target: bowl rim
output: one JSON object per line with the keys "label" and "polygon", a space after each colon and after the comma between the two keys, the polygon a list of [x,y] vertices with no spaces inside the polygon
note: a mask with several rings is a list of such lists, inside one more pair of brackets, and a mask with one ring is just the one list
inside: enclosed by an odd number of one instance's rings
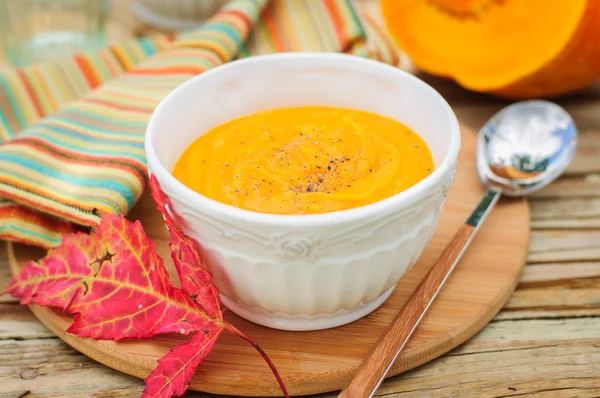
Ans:
{"label": "bowl rim", "polygon": [[[414,75],[387,64],[362,57],[339,53],[297,52],[260,55],[232,61],[209,70],[191,78],[177,87],[161,100],[153,112],[146,128],[144,143],[149,174],[155,174],[160,185],[164,184],[180,201],[197,210],[226,219],[243,220],[247,222],[278,227],[305,227],[320,226],[350,222],[354,220],[385,215],[414,203],[442,184],[445,178],[454,168],[457,161],[461,143],[460,129],[458,121],[450,106],[437,90]],[[183,91],[196,84],[199,80],[211,78],[213,74],[223,73],[228,69],[259,62],[275,62],[281,59],[324,60],[360,64],[389,73],[395,73],[412,82],[422,90],[430,92],[440,103],[450,123],[449,129],[451,138],[450,145],[443,161],[431,174],[407,189],[387,198],[358,207],[330,212],[313,214],[285,214],[263,213],[240,208],[211,199],[191,189],[175,178],[159,160],[152,143],[154,137],[161,132],[156,126],[157,120],[174,99]]]}

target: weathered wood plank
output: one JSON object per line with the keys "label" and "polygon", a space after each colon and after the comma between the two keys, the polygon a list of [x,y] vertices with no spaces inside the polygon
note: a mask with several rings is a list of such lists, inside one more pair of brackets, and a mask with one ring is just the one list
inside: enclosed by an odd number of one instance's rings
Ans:
{"label": "weathered wood plank", "polygon": [[600,174],[589,174],[584,177],[562,178],[556,181],[531,195],[532,199],[540,199],[569,198],[573,199],[578,198],[585,198],[587,199],[600,197]]}
{"label": "weathered wood plank", "polygon": [[559,343],[573,341],[579,342],[587,340],[593,345],[600,342],[600,328],[595,327],[600,319],[596,317],[567,320],[534,320],[526,321],[518,320],[496,321],[491,323],[471,340],[452,351],[447,355],[460,355],[469,353],[492,352],[512,348],[516,349],[537,347],[541,345],[546,346],[550,343]]}
{"label": "weathered wood plank", "polygon": [[[8,264],[2,261],[1,263],[0,261],[0,291],[3,291],[8,285],[11,279],[11,275]],[[0,253],[1,258],[6,258],[6,254],[4,253]],[[1,242],[0,246],[2,246]]]}
{"label": "weathered wood plank", "polygon": [[[30,391],[34,397],[70,396],[77,394],[102,397],[107,396],[121,396],[126,393],[140,392],[143,387],[141,380],[123,374],[106,367],[92,360],[77,352],[58,339],[44,339],[40,340],[25,340],[21,341],[11,340],[0,341],[0,395],[5,394],[24,391]],[[101,395],[102,391],[119,391],[119,394],[107,395]],[[92,395],[93,391],[100,394]]]}
{"label": "weathered wood plank", "polygon": [[532,229],[542,230],[543,229],[600,229],[600,217],[587,217],[579,219],[577,218],[559,219],[561,218],[555,219],[531,220],[531,225]]}
{"label": "weathered wood plank", "polygon": [[[29,390],[25,390],[8,393],[0,393],[0,398],[36,398],[40,397],[49,398],[63,398],[68,396],[70,398],[139,398],[143,389],[143,386],[138,386],[136,387],[127,387],[120,389],[114,389],[80,392],[69,391],[68,394],[60,392],[41,395]],[[186,394],[184,397],[188,398],[198,396],[196,395],[190,395]]]}
{"label": "weathered wood plank", "polygon": [[[6,242],[0,242],[0,293],[8,286],[12,277],[9,267],[6,249]],[[18,300],[8,295],[0,295],[0,304],[5,303],[17,303]]]}
{"label": "weathered wood plank", "polygon": [[527,258],[528,263],[556,262],[563,261],[585,261],[600,260],[600,230],[581,231],[579,230],[553,230],[541,231],[533,231],[531,235],[529,252]]}
{"label": "weathered wood plank", "polygon": [[593,228],[600,229],[600,199],[574,199],[558,200],[554,199],[552,200],[534,200],[530,201],[531,217],[533,229],[558,229],[569,228],[574,229]]}
{"label": "weathered wood plank", "polygon": [[429,364],[393,379],[384,385],[379,394],[393,393],[399,397],[419,397],[426,393],[428,397],[509,396],[571,390],[571,394],[576,393],[580,396],[588,396],[600,390],[600,366],[597,362],[600,358],[600,331],[597,327],[597,319],[577,319],[566,322],[554,320],[494,322],[473,338],[433,364]]}
{"label": "weathered wood plank", "polygon": [[573,175],[577,174],[600,173],[600,161],[598,161],[598,157],[600,154],[600,130],[595,129],[591,130],[586,130],[579,126],[579,143],[576,155],[571,164],[567,170],[567,174]]}
{"label": "weathered wood plank", "polygon": [[[388,380],[378,392],[378,396],[422,397],[424,393],[428,396],[493,396],[523,394],[531,394],[544,391],[570,391],[584,394],[600,388],[600,330],[597,317],[570,320],[496,321],[488,325],[481,333],[439,360]],[[55,397],[67,395],[71,397],[107,397],[138,396],[143,386],[141,381],[109,369],[74,351],[57,339],[19,341],[9,340],[0,342],[0,350],[4,355],[0,356],[0,396],[29,391],[36,397]],[[212,395],[192,393],[186,396],[208,397]],[[336,396],[331,393],[323,396]]]}
{"label": "weathered wood plank", "polygon": [[503,309],[505,310],[518,309],[560,309],[564,308],[579,309],[595,309],[600,308],[600,280],[596,279],[591,286],[580,287],[576,286],[566,287],[567,286],[530,289],[516,290],[511,297]]}
{"label": "weathered wood plank", "polygon": [[598,109],[600,106],[600,85],[599,83],[579,95],[574,95],[553,100],[564,107],[570,114],[573,118],[577,126],[580,131],[588,131],[586,130],[598,131],[600,124],[600,113],[598,113]]}
{"label": "weathered wood plank", "polygon": [[14,304],[0,304],[0,340],[17,339],[35,339],[55,337],[55,335],[39,322],[31,312],[28,307]]}
{"label": "weathered wood plank", "polygon": [[[506,321],[490,323],[484,330],[464,344],[440,359],[386,381],[379,390],[377,396],[410,398],[415,397],[501,397],[543,394],[547,396],[597,397],[600,387],[600,330],[596,327],[598,319],[576,319],[572,320]],[[327,394],[322,397],[334,397],[336,394]]]}
{"label": "weathered wood plank", "polygon": [[[503,310],[497,314],[493,321],[514,320],[528,320],[551,319],[563,319],[567,321],[571,319],[591,317],[600,318],[600,305],[599,307],[587,308],[575,308],[563,307],[534,309],[526,308],[514,308]],[[597,324],[600,329],[600,319]]]}
{"label": "weathered wood plank", "polygon": [[8,295],[2,295],[4,296],[0,296],[0,304],[9,303],[14,304],[18,304],[19,300]]}
{"label": "weathered wood plank", "polygon": [[523,289],[544,286],[581,286],[591,283],[597,283],[593,279],[600,279],[600,262],[585,262],[581,263],[564,263],[532,264],[525,267],[517,289]]}

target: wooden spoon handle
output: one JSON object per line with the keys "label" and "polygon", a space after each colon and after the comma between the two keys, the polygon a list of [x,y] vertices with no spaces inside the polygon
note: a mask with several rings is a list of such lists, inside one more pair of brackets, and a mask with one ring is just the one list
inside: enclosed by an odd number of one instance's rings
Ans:
{"label": "wooden spoon handle", "polygon": [[386,374],[410,338],[420,321],[453,270],[481,224],[500,196],[500,192],[490,189],[485,194],[473,212],[466,221],[458,230],[448,245],[415,290],[375,345],[367,357],[359,367],[350,382],[341,392],[339,397],[352,398],[371,397],[384,379]]}

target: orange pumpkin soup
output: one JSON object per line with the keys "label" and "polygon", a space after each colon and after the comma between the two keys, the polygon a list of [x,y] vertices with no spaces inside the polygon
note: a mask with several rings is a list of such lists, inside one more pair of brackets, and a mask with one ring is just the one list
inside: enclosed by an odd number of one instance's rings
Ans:
{"label": "orange pumpkin soup", "polygon": [[432,156],[425,142],[414,132],[398,121],[371,113],[349,109],[310,106],[269,110],[242,117],[223,124],[203,134],[186,149],[174,167],[173,175],[185,185],[207,197],[232,206],[263,213],[286,214],[309,214],[330,212],[362,206],[387,198],[407,189],[432,173],[434,166]]}

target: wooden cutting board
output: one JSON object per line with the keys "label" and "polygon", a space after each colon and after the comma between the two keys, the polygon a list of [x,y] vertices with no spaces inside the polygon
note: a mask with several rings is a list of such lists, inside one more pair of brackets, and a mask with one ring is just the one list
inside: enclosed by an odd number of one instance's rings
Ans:
{"label": "wooden cutting board", "polygon": [[[378,310],[351,324],[333,329],[309,332],[286,332],[258,326],[229,313],[227,319],[255,340],[266,351],[277,367],[292,395],[314,394],[341,389],[445,246],[453,234],[474,207],[483,191],[476,173],[475,158],[476,135],[471,131],[463,128],[463,141],[456,178],[447,198],[446,204],[434,238],[418,262],[398,284],[393,294]],[[479,331],[500,309],[515,288],[525,261],[529,237],[529,207],[525,200],[503,199],[493,211],[416,331],[406,349],[393,366],[388,376],[392,376],[430,361],[457,346]],[[200,366],[190,385],[190,389],[227,395],[264,396],[282,395],[268,367],[254,349],[241,339],[225,334],[220,339],[213,351]],[[80,338],[65,332],[72,318],[54,310],[31,305],[31,309],[39,320],[73,348],[114,369],[143,378],[156,366],[156,360],[168,352],[171,347],[184,341],[184,337],[175,335],[159,336],[151,339],[114,342]],[[161,256],[171,268],[166,231],[151,199],[146,195],[136,206],[131,215],[131,219],[140,219],[148,235],[156,240]],[[12,272],[16,273],[28,261],[41,257],[44,252],[24,245],[8,245]]]}

